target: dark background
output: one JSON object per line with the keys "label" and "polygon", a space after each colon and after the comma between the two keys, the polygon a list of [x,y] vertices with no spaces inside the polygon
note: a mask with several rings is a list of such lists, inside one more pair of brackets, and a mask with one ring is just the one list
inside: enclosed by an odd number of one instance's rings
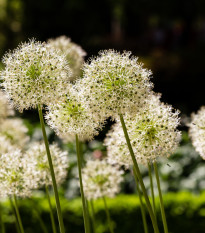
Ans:
{"label": "dark background", "polygon": [[204,88],[205,80],[204,60],[205,46],[205,1],[201,0],[167,0],[163,1],[159,0],[104,0],[102,1],[90,0],[0,0],[0,53],[1,57],[8,49],[14,49],[21,41],[25,41],[29,38],[35,37],[38,40],[44,41],[51,37],[56,37],[62,35],[69,36],[75,42],[82,46],[86,51],[88,55],[86,59],[91,56],[97,54],[99,50],[113,48],[121,51],[126,50],[130,50],[144,62],[146,67],[150,68],[153,72],[153,80],[155,87],[155,91],[162,93],[162,100],[181,110],[181,112],[189,115],[193,111],[197,111],[201,105],[205,105],[205,92]]}

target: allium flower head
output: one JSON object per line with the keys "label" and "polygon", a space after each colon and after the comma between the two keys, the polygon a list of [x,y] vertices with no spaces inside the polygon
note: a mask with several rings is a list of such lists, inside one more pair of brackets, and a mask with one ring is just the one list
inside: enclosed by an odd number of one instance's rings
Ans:
{"label": "allium flower head", "polygon": [[193,146],[194,146],[196,150],[201,156],[205,161],[205,106],[202,106],[199,111],[195,114],[196,113],[192,113],[191,118],[191,122],[192,123],[188,124],[189,128],[189,134],[191,138]]}
{"label": "allium flower head", "polygon": [[69,79],[73,81],[74,80],[80,75],[82,65],[84,61],[84,57],[86,56],[86,52],[78,45],[72,42],[71,43],[71,39],[65,36],[61,36],[55,39],[50,39],[48,40],[48,44],[52,47],[61,51],[66,55],[66,58],[72,71],[72,77]]}
{"label": "allium flower head", "polygon": [[12,145],[21,148],[23,148],[28,141],[29,141],[29,137],[27,134],[28,130],[26,126],[24,124],[21,118],[8,118],[4,120],[3,120],[0,125],[0,136],[4,136],[10,143]]}
{"label": "allium flower head", "polygon": [[0,121],[3,118],[7,118],[5,117],[14,115],[14,111],[11,106],[11,105],[8,100],[5,93],[4,92],[0,90]]}
{"label": "allium flower head", "polygon": [[32,164],[28,157],[24,156],[19,149],[15,151],[5,154],[1,155],[0,166],[0,180],[1,196],[3,197],[15,195],[21,197],[26,197],[31,195],[31,193],[32,189],[36,188],[36,185],[35,174],[32,172],[33,170]]}
{"label": "allium flower head", "polygon": [[11,144],[10,140],[7,139],[6,136],[0,135],[0,157],[1,159],[1,155],[4,154],[14,151],[16,148],[15,146]]}
{"label": "allium flower head", "polygon": [[105,115],[105,117],[110,117],[114,118],[120,114],[123,114],[128,112],[133,114],[138,111],[138,108],[142,106],[152,87],[150,79],[151,72],[144,68],[142,64],[138,62],[138,58],[131,56],[131,52],[124,52],[121,54],[112,50],[106,50],[100,52],[98,57],[91,59],[90,64],[84,64],[83,70],[84,78],[81,80],[79,80],[81,88],[90,104],[91,112],[100,112],[101,115]]}
{"label": "allium flower head", "polygon": [[81,141],[87,140],[91,140],[94,136],[98,134],[98,129],[102,127],[97,117],[92,116],[88,108],[85,104],[85,97],[81,93],[77,91],[73,85],[70,85],[69,92],[66,97],[54,105],[49,105],[48,109],[49,111],[46,116],[47,122],[55,131],[60,137],[66,141],[71,141],[75,140],[75,136],[77,135]]}
{"label": "allium flower head", "polygon": [[24,109],[32,108],[36,108],[38,104],[42,105],[46,105],[50,103],[55,103],[66,91],[65,85],[68,81],[71,74],[66,58],[57,50],[51,49],[49,45],[33,40],[31,40],[27,43],[21,44],[18,48],[13,51],[8,53],[4,56],[3,61],[5,68],[1,73],[3,80],[2,85],[7,93],[10,99],[12,99],[15,107],[21,111]]}
{"label": "allium flower head", "polygon": [[[168,156],[175,150],[179,143],[181,134],[177,129],[179,122],[178,111],[173,112],[173,108],[159,101],[159,96],[153,95],[141,111],[133,117],[127,115],[125,118],[125,122],[134,152],[137,161],[145,165],[150,162],[155,161],[157,157]],[[114,125],[112,129],[108,134],[105,140],[105,145],[107,146],[108,156],[108,161],[112,163],[117,163],[121,165],[124,165],[128,168],[132,163],[131,157],[128,150],[124,136],[123,130],[118,119],[118,122]]]}
{"label": "allium flower head", "polygon": [[[39,186],[46,185],[50,185],[52,184],[52,180],[51,178],[49,165],[48,163],[46,149],[44,143],[35,143],[31,145],[30,146],[26,154],[26,155],[32,162],[34,167],[36,183],[37,181],[38,185]],[[62,184],[65,179],[67,175],[68,165],[69,167],[67,152],[61,150],[57,145],[58,144],[53,144],[49,146],[53,164],[56,180],[57,184]]]}
{"label": "allium flower head", "polygon": [[92,161],[90,160],[82,170],[83,184],[85,194],[88,200],[95,199],[97,199],[105,196],[110,197],[114,197],[120,190],[120,182],[121,184],[123,178],[122,177],[123,172],[117,167],[113,166],[102,160],[102,161],[98,160]]}

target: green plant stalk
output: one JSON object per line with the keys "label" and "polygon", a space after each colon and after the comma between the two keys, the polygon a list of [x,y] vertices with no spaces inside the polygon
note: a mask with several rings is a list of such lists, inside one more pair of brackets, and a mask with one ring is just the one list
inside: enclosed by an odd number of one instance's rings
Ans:
{"label": "green plant stalk", "polygon": [[18,233],[21,233],[19,226],[19,225],[17,217],[15,210],[15,208],[12,200],[11,197],[9,198],[12,211],[15,217],[15,221],[16,229]]}
{"label": "green plant stalk", "polygon": [[162,218],[164,228],[164,232],[167,233],[168,233],[168,228],[166,218],[164,207],[162,194],[160,184],[160,182],[158,170],[156,162],[153,163],[156,178],[157,182],[157,184],[158,190],[160,202],[160,206]]}
{"label": "green plant stalk", "polygon": [[156,218],[156,211],[155,198],[153,184],[152,173],[152,169],[150,164],[148,162],[148,169],[150,181],[151,194],[152,198],[152,202],[153,210]]}
{"label": "green plant stalk", "polygon": [[55,222],[54,218],[53,213],[51,202],[49,192],[47,185],[45,185],[46,194],[49,205],[50,214],[50,218],[51,220],[53,233],[57,233],[56,228]]}
{"label": "green plant stalk", "polygon": [[91,212],[92,213],[91,216],[92,220],[93,232],[96,233],[96,224],[95,215],[95,211],[94,207],[93,200],[90,200]]}
{"label": "green plant stalk", "polygon": [[81,157],[79,143],[78,135],[76,135],[76,150],[77,154],[78,168],[79,177],[80,185],[80,189],[82,202],[83,210],[83,214],[85,230],[85,233],[89,233],[89,226],[87,212],[88,214],[87,209],[86,202],[84,194],[82,178],[81,167]]}
{"label": "green plant stalk", "polygon": [[88,201],[85,197],[86,205],[86,214],[87,218],[88,228],[89,232],[91,232],[90,219],[90,215],[89,210]]}
{"label": "green plant stalk", "polygon": [[17,200],[15,195],[13,195],[14,201],[14,206],[16,214],[17,219],[21,233],[24,233],[24,230],[20,215],[18,207]]}
{"label": "green plant stalk", "polygon": [[136,183],[137,190],[139,197],[140,203],[140,207],[142,216],[144,231],[146,233],[148,233],[148,228],[146,218],[144,206],[142,198],[141,191],[139,187],[137,176],[135,169],[133,169],[133,172]]}
{"label": "green plant stalk", "polygon": [[146,191],[142,177],[140,172],[139,167],[134,154],[131,144],[128,134],[126,126],[122,114],[120,114],[120,119],[124,134],[127,144],[131,157],[133,162],[134,168],[136,172],[137,177],[140,184],[143,195],[145,199],[146,205],[150,216],[155,233],[159,233],[159,231],[157,223],[152,207],[148,196]]}
{"label": "green plant stalk", "polygon": [[103,199],[104,204],[107,217],[109,228],[111,233],[115,233],[114,232],[111,221],[109,210],[107,206],[106,200],[104,196]]}
{"label": "green plant stalk", "polygon": [[59,224],[60,229],[60,233],[65,233],[65,231],[62,214],[59,197],[57,187],[55,175],[53,165],[51,156],[50,152],[49,145],[45,129],[44,121],[42,111],[41,105],[38,105],[38,109],[40,121],[41,126],[44,140],[45,145],[46,149],[49,166],[51,174],[53,187],[55,196],[57,212]]}

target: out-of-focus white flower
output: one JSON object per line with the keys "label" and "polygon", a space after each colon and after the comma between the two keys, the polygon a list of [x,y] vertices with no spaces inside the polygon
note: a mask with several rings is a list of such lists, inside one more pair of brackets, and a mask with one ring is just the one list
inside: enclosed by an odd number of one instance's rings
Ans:
{"label": "out-of-focus white flower", "polygon": [[128,113],[133,115],[137,112],[140,107],[142,107],[146,98],[150,93],[152,86],[150,79],[151,71],[143,68],[143,64],[138,62],[138,58],[131,56],[131,52],[126,52],[126,51],[121,54],[113,50],[106,50],[100,52],[98,57],[91,59],[90,63],[84,64],[83,68],[83,72],[84,78],[77,81],[77,84],[80,88],[89,104],[90,109],[92,113],[98,112],[103,118],[112,117],[113,119],[120,114]]}
{"label": "out-of-focus white flower", "polygon": [[86,56],[86,52],[78,45],[72,42],[71,43],[71,39],[65,36],[61,36],[54,39],[50,39],[48,40],[48,44],[52,47],[59,50],[66,55],[66,58],[72,71],[72,75],[70,79],[72,81],[74,81],[80,74],[82,65],[84,61],[84,57]]}
{"label": "out-of-focus white flower", "polygon": [[191,138],[193,146],[194,146],[196,150],[205,161],[205,106],[202,106],[199,111],[195,114],[196,113],[192,113],[191,118],[191,123],[188,124],[189,128],[189,134]]}
{"label": "out-of-focus white flower", "polygon": [[122,177],[123,172],[118,167],[110,165],[105,161],[101,160],[103,161],[98,160],[92,161],[90,160],[82,170],[84,192],[88,200],[95,199],[97,199],[105,196],[110,197],[114,197],[120,190],[120,182],[121,184],[123,178]]}
{"label": "out-of-focus white flower", "polygon": [[47,105],[51,103],[55,103],[60,97],[66,93],[66,89],[65,86],[69,80],[70,75],[71,77],[71,72],[66,59],[64,55],[62,55],[60,51],[50,48],[50,46],[45,43],[38,42],[34,40],[31,40],[27,43],[20,44],[18,48],[13,51],[8,53],[4,56],[3,61],[5,68],[1,73],[1,77],[3,81],[2,85],[9,97],[13,102],[14,106],[20,111],[30,108],[36,108],[38,104],[43,105]]}
{"label": "out-of-focus white flower", "polygon": [[76,86],[70,85],[68,93],[66,97],[54,105],[49,105],[48,108],[49,111],[45,117],[47,120],[47,122],[61,138],[67,142],[70,141],[75,141],[76,133],[81,141],[90,140],[96,135],[98,134],[98,130],[102,128],[102,125],[98,118],[91,114],[90,110],[85,104],[86,101],[84,96],[74,88]]}
{"label": "out-of-focus white flower", "polygon": [[4,154],[14,151],[16,148],[15,146],[11,144],[10,140],[7,139],[6,136],[0,135],[0,157],[1,159],[1,155]]}
{"label": "out-of-focus white flower", "polygon": [[[127,115],[125,118],[125,123],[127,128],[128,134],[130,138],[132,147],[137,161],[142,164],[147,165],[147,163],[155,161],[159,157],[167,157],[174,152],[178,145],[181,138],[181,133],[176,129],[179,124],[179,111],[173,111],[172,107],[160,102],[158,95],[152,95],[146,105],[138,113],[135,117],[131,117]],[[125,166],[128,168],[132,163],[132,162],[121,125],[119,119],[108,134],[105,140],[105,145],[107,146],[108,156],[108,161],[112,163],[117,163]]]}
{"label": "out-of-focus white flower", "polygon": [[1,197],[3,197],[15,195],[19,197],[27,197],[31,195],[32,189],[36,188],[37,186],[35,175],[33,172],[34,168],[33,164],[28,157],[23,155],[20,150],[15,150],[15,151],[5,154],[1,155],[0,164],[0,189],[1,189],[0,193]]}
{"label": "out-of-focus white flower", "polygon": [[6,96],[6,94],[2,91],[0,90],[0,120],[6,118],[6,117],[14,115],[14,111],[11,106],[11,102],[10,104]]}
{"label": "out-of-focus white flower", "polygon": [[0,125],[0,136],[4,136],[10,143],[12,145],[16,147],[23,148],[29,140],[29,136],[27,134],[28,130],[26,126],[24,124],[22,119],[18,118],[9,118],[3,120]]}
{"label": "out-of-focus white flower", "polygon": [[[46,185],[50,185],[53,183],[52,182],[49,165],[48,163],[46,149],[44,143],[35,143],[31,144],[27,152],[26,151],[26,156],[31,160],[33,164],[36,182],[38,183],[38,186]],[[67,175],[69,165],[67,152],[61,150],[57,145],[58,144],[53,144],[49,146],[53,164],[56,180],[57,184],[59,184],[59,185],[63,183]]]}

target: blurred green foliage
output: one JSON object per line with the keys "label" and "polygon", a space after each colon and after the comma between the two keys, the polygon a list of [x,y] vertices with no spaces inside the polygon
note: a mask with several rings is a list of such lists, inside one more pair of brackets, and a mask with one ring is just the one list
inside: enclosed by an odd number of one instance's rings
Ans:
{"label": "blurred green foliage", "polygon": [[7,50],[13,48],[19,43],[22,38],[22,30],[23,10],[23,4],[22,0],[0,0],[0,56],[2,56],[6,49]]}
{"label": "blurred green foliage", "polygon": [[[164,196],[165,209],[170,233],[179,233],[183,232],[196,233],[203,233],[205,228],[205,223],[204,219],[205,215],[205,192],[198,196],[185,192],[180,192],[178,193],[169,193]],[[143,232],[143,228],[139,203],[138,195],[120,195],[113,199],[109,199],[107,200],[113,223],[115,227],[115,232],[122,233],[127,232],[138,233]],[[39,221],[39,216],[49,232],[52,232],[49,215],[49,207],[46,199],[43,197],[35,197],[31,200],[28,199],[24,200],[19,200],[19,207],[26,233],[43,232],[42,227]],[[81,200],[79,199],[68,200],[61,198],[62,209],[65,225],[67,232],[74,233],[78,233],[83,232],[83,224]],[[94,202],[96,216],[97,233],[108,233],[109,231],[102,199]],[[3,203],[2,213],[6,228],[6,232],[12,233],[16,232],[13,215],[8,201],[7,203]],[[160,214],[159,203],[158,198],[156,202],[157,206],[157,216],[160,229],[163,229]],[[149,227],[149,232],[153,232],[152,226],[147,212],[147,219]],[[54,206],[54,198],[52,198],[53,208]],[[56,225],[57,223],[57,217],[55,213]]]}

